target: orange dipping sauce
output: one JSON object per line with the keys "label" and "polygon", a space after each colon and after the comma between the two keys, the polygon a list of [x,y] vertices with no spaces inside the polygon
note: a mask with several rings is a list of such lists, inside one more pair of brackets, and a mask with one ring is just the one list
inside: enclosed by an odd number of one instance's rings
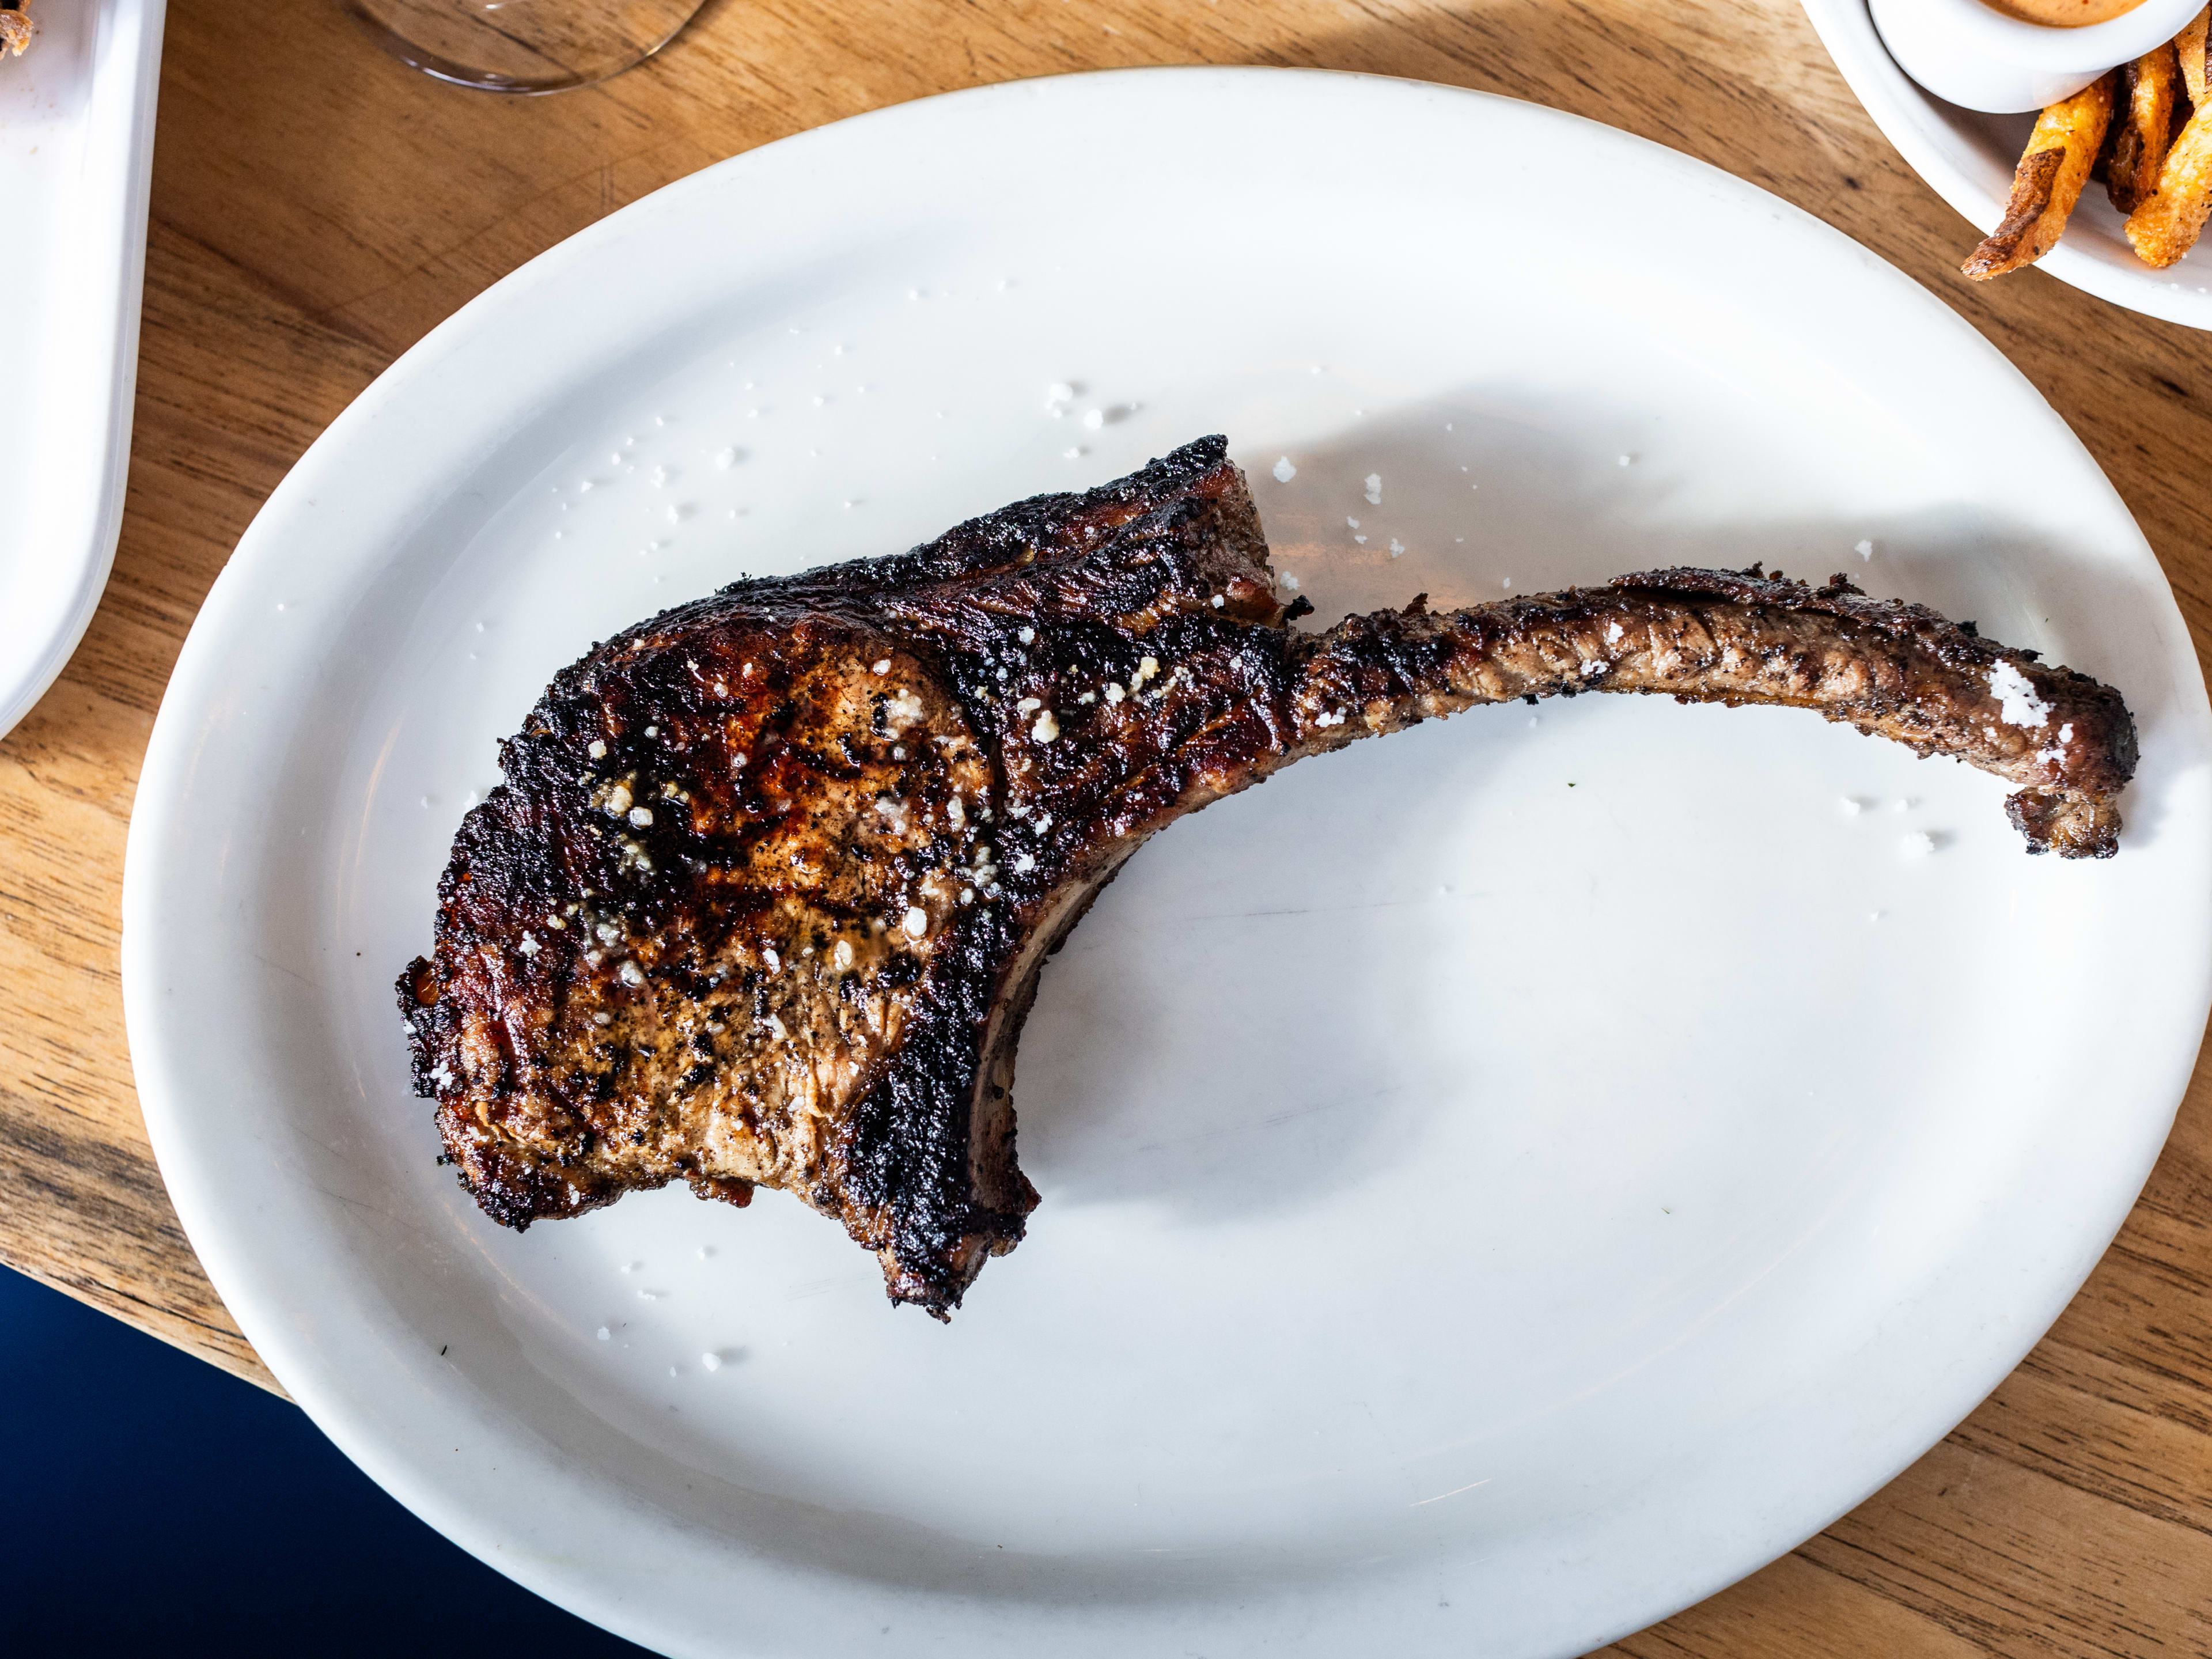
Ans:
{"label": "orange dipping sauce", "polygon": [[2050,27],[2069,27],[2092,25],[2111,21],[2133,10],[2141,0],[1984,0],[1992,9],[2023,21]]}

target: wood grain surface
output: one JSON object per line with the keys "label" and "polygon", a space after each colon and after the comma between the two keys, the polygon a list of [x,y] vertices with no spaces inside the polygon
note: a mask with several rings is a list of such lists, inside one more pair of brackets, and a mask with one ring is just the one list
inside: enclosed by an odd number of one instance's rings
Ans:
{"label": "wood grain surface", "polygon": [[[817,124],[932,93],[1022,76],[1117,65],[1194,62],[1308,65],[1435,80],[1536,100],[1660,141],[1778,192],[1869,246],[1942,296],[2009,356],[2069,422],[2134,509],[2172,580],[2202,653],[2212,631],[2212,337],[2128,314],[2031,271],[1981,289],[1954,275],[1975,234],[1907,170],[1858,106],[1791,0],[716,0],[662,58],[601,88],[531,100],[456,91],[386,59],[330,0],[172,0],[161,87],[135,440],[122,544],[104,603],[65,676],[0,750],[0,1241],[6,1261],[267,1387],[274,1386],[210,1287],[178,1225],[148,1147],[126,1059],[117,965],[125,829],[154,714],[192,615],[255,509],[312,439],[392,359],[484,286],[602,215],[705,164]],[[1603,1650],[1613,1656],[2212,1656],[2212,1073],[2202,1061],[2172,1139],[2119,1239],[2050,1335],[1975,1413],[1898,1480],[1790,1554],[1708,1601]]]}

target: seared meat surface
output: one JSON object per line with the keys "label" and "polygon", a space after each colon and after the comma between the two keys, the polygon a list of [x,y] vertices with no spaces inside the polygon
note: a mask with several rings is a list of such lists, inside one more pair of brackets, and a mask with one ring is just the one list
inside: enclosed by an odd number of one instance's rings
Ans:
{"label": "seared meat surface", "polygon": [[734,586],[619,635],[562,673],[501,755],[507,781],[464,820],[440,887],[435,949],[399,979],[418,1091],[434,1098],[447,1155],[488,1214],[518,1228],[677,1180],[738,1205],[765,1183],[836,1218],[881,1259],[891,1297],[945,1315],[988,1256],[1012,1248],[1036,1197],[1015,1162],[1013,1050],[1043,962],[1125,858],[1166,823],[1304,757],[1479,703],[1601,690],[1796,706],[1997,774],[2016,787],[2008,808],[2032,851],[2109,856],[2135,755],[2133,724],[2117,692],[1917,607],[1760,574],[1679,569],[1442,614],[1414,604],[1307,635],[1290,630],[1244,480],[1215,436],[1097,490],[1024,501],[906,554]]}

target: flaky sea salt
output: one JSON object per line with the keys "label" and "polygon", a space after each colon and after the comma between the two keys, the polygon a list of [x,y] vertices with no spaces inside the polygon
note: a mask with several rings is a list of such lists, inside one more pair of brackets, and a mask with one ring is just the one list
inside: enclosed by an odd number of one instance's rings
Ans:
{"label": "flaky sea salt", "polygon": [[1286,455],[1279,458],[1272,469],[1273,475],[1279,483],[1287,483],[1296,477],[1297,470]]}
{"label": "flaky sea salt", "polygon": [[2000,718],[2008,724],[2027,730],[2039,730],[2049,725],[2050,705],[2037,693],[2032,683],[2012,661],[2000,660],[1990,667],[1988,677],[1990,687],[2000,701]]}

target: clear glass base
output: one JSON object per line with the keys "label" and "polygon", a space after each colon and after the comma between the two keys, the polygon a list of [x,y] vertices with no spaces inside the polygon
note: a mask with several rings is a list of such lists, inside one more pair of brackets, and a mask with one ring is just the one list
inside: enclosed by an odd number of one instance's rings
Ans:
{"label": "clear glass base", "polygon": [[417,70],[453,84],[512,94],[543,94],[591,84],[631,68],[663,47],[702,6],[706,0],[338,0],[393,57]]}

